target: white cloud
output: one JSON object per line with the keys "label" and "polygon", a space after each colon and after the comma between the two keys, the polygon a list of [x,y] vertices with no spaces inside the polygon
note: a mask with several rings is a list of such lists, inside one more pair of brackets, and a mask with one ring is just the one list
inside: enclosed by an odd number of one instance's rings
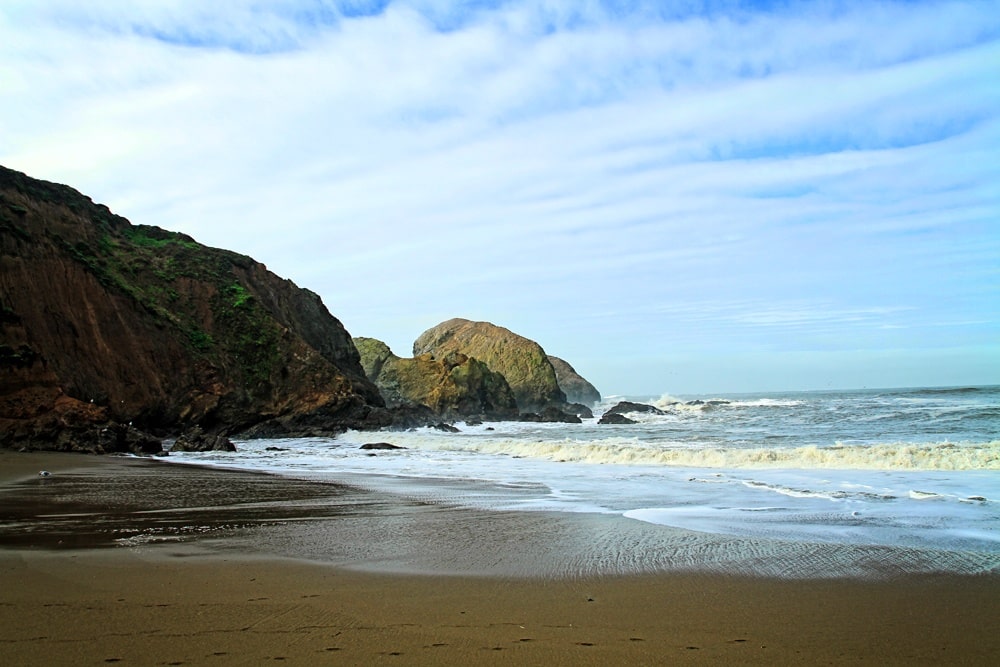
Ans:
{"label": "white cloud", "polygon": [[[319,293],[354,334],[384,337],[400,353],[423,328],[455,315],[498,321],[570,356],[609,341],[632,349],[754,347],[765,319],[772,348],[828,349],[839,325],[841,346],[940,345],[919,319],[974,322],[964,334],[977,341],[997,330],[1000,239],[994,223],[1000,208],[1000,2],[812,3],[758,12],[720,2],[676,4],[666,20],[660,3],[643,4],[634,14],[612,15],[599,3],[511,2],[460,11],[455,3],[233,2],[66,2],[9,2],[0,12],[0,95],[17,103],[0,105],[0,164],[68,183],[134,220],[190,233],[205,243],[244,252]],[[686,310],[707,317],[679,322],[663,316]],[[800,309],[802,303],[821,303],[824,313]]]}

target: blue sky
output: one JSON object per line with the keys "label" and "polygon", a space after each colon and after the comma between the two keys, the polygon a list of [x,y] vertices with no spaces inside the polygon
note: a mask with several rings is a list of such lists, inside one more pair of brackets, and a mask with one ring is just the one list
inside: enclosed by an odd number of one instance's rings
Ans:
{"label": "blue sky", "polygon": [[492,321],[538,341],[549,353],[565,358],[606,394],[679,394],[804,389],[1000,383],[1000,2],[739,2],[566,2],[324,1],[6,0],[0,8],[0,163],[41,178],[69,184],[135,222],[186,232],[203,243],[252,255],[273,271],[317,292],[353,335],[379,337],[404,357],[421,331],[453,316]]}

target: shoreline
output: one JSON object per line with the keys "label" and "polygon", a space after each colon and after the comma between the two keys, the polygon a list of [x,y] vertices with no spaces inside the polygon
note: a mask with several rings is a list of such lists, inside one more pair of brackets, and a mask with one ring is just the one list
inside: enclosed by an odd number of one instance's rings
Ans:
{"label": "shoreline", "polygon": [[676,574],[538,581],[515,579],[374,574],[287,560],[247,558],[194,557],[161,549],[39,554],[0,550],[0,583],[5,591],[0,608],[0,642],[13,664],[98,664],[112,662],[147,664],[233,664],[269,660],[316,664],[337,660],[351,664],[534,664],[577,665],[682,663],[687,664],[992,664],[1000,647],[1000,626],[994,610],[1000,583],[996,577],[921,577],[893,582],[788,581]]}
{"label": "shoreline", "polygon": [[[718,572],[644,572],[617,574],[580,569],[574,577],[528,577],[485,573],[418,574],[356,569],[349,550],[323,564],[279,552],[273,542],[320,532],[323,545],[338,545],[338,535],[366,526],[372,542],[391,541],[391,534],[418,523],[430,533],[476,531],[471,543],[535,549],[548,530],[557,548],[571,547],[594,526],[584,517],[568,517],[565,524],[542,517],[463,512],[382,498],[372,493],[312,482],[272,485],[265,475],[179,466],[128,459],[65,454],[0,452],[0,494],[14,485],[31,490],[63,477],[134,482],[157,502],[156,479],[184,479],[185,488],[212,495],[224,483],[227,493],[272,516],[226,515],[226,506],[200,507],[196,496],[178,520],[200,518],[205,526],[221,514],[221,523],[203,533],[152,533],[169,539],[54,549],[8,545],[0,551],[0,644],[12,664],[103,664],[114,661],[148,664],[227,664],[283,659],[309,665],[334,660],[355,664],[596,664],[741,663],[991,664],[1000,650],[1000,621],[996,613],[1000,584],[999,575],[912,574],[881,579],[752,577]],[[162,528],[174,514],[161,508],[123,514],[111,530],[139,519]],[[302,519],[319,507],[329,512],[317,522]],[[297,511],[275,519],[272,513],[289,504]],[[119,504],[129,507],[130,497],[117,491]],[[519,526],[530,536],[523,544],[517,541]],[[38,478],[38,469],[51,470],[52,477]]]}

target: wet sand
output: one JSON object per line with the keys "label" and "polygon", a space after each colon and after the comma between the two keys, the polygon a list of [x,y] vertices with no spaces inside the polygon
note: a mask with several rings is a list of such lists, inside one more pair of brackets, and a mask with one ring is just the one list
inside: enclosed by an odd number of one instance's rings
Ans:
{"label": "wet sand", "polygon": [[[412,561],[447,572],[448,558],[413,561],[374,547],[357,552],[356,535],[366,523],[373,543],[386,542],[387,535],[441,533],[442,544],[450,544],[449,532],[474,532],[491,551],[506,542],[512,552],[537,547],[546,530],[552,530],[557,544],[570,547],[586,538],[589,520],[462,512],[402,502],[335,486],[170,466],[154,462],[80,456],[0,453],[0,499],[20,499],[3,506],[5,530],[0,536],[0,652],[6,664],[243,664],[275,661],[296,664],[811,664],[994,664],[1000,651],[1000,576],[913,575],[876,579],[779,579],[704,573],[595,574],[582,569],[570,576],[545,576],[547,553],[539,549],[539,577],[484,572],[455,575],[396,574],[359,569],[399,570]],[[304,536],[316,535],[327,562],[317,564],[315,552],[299,551]],[[539,540],[519,541],[518,521]],[[33,535],[8,529],[17,523],[32,527]],[[335,550],[342,524],[345,547]],[[38,520],[39,508],[57,517]],[[38,478],[39,468],[52,471],[50,478]],[[72,480],[63,487],[49,484],[62,478]],[[512,562],[531,562],[531,552]],[[230,496],[219,505],[220,488]]]}

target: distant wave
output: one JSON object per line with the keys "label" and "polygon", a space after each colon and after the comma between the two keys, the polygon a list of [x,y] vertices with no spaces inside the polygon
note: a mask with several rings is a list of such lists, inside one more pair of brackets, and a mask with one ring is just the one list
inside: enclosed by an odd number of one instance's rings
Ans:
{"label": "distant wave", "polygon": [[727,401],[723,404],[733,407],[797,407],[805,404],[806,402],[802,400],[788,399],[761,398],[753,400],[737,400]]}
{"label": "distant wave", "polygon": [[793,407],[804,405],[806,401],[794,399],[760,398],[748,400],[728,399],[719,398],[688,400],[684,401],[665,395],[650,403],[655,407],[666,412],[690,410],[709,410],[720,408],[763,407]]}
{"label": "distant wave", "polygon": [[905,396],[932,396],[955,395],[985,393],[992,391],[997,391],[998,387],[989,387],[971,386],[969,387],[957,387],[923,388],[897,391],[892,393]]}

